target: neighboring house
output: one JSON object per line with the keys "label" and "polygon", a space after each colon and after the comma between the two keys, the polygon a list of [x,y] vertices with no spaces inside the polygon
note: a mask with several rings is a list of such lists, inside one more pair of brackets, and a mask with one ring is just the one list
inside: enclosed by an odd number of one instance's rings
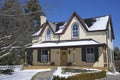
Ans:
{"label": "neighboring house", "polygon": [[47,66],[51,65],[62,66],[70,65],[79,66],[83,66],[102,67],[109,67],[111,63],[113,65],[114,60],[113,47],[114,31],[113,33],[112,21],[111,16],[107,15],[108,16],[103,16],[91,18],[83,19],[75,12],[74,12],[68,21],[58,22],[53,22],[47,21],[45,16],[41,16],[41,28],[39,29],[40,30],[31,36],[33,37],[32,44],[33,42],[32,46],[28,47],[27,50],[26,55],[28,56],[25,60],[27,65],[28,64],[29,64],[41,66]]}

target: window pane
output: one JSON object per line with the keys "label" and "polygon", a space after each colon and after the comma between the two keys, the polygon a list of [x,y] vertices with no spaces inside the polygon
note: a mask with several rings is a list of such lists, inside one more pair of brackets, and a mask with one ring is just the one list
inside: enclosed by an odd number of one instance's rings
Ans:
{"label": "window pane", "polygon": [[48,55],[48,50],[45,50],[45,55]]}
{"label": "window pane", "polygon": [[91,62],[91,61],[95,61],[95,59],[94,52],[95,54],[94,49],[95,48],[89,47],[87,48],[86,49],[86,61]]}
{"label": "window pane", "polygon": [[87,48],[87,52],[89,55],[90,51],[90,50],[91,49]]}
{"label": "window pane", "polygon": [[42,55],[41,61],[43,62],[47,62],[47,55]]}
{"label": "window pane", "polygon": [[49,27],[46,32],[46,39],[48,42],[51,38],[51,31]]}
{"label": "window pane", "polygon": [[92,47],[91,49],[91,53],[94,53],[94,49]]}
{"label": "window pane", "polygon": [[41,62],[48,62],[48,50],[42,50],[41,57]]}
{"label": "window pane", "polygon": [[78,37],[78,32],[76,31],[73,32],[73,37]]}
{"label": "window pane", "polygon": [[90,62],[95,60],[94,55],[95,54],[86,54],[86,61]]}
{"label": "window pane", "polygon": [[73,26],[73,30],[78,30],[78,28],[77,24],[74,24]]}
{"label": "window pane", "polygon": [[47,35],[50,35],[50,29],[48,27],[47,31]]}
{"label": "window pane", "polygon": [[42,50],[42,54],[43,56],[45,52],[43,51],[45,50]]}
{"label": "window pane", "polygon": [[76,37],[75,38],[79,36],[78,27],[77,23],[76,25],[75,23],[72,28],[72,37]]}

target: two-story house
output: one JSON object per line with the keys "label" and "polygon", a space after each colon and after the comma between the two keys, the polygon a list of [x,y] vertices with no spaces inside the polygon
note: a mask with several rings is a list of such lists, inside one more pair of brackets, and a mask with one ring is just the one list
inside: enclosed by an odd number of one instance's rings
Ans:
{"label": "two-story house", "polygon": [[113,44],[114,34],[112,24],[112,20],[110,15],[103,16],[91,18],[83,19],[75,12],[74,12],[68,21],[58,22],[53,22],[47,21],[45,16],[41,16],[41,27],[39,30],[39,31],[32,35],[33,39],[32,42],[32,46],[28,47],[27,50],[29,50],[26,54],[26,55],[30,55],[27,61],[27,58],[25,59],[26,63],[34,65],[45,66],[51,65],[62,66],[70,65],[79,66],[83,66],[102,67],[107,67],[111,65],[109,64],[113,64],[114,59],[113,48]]}

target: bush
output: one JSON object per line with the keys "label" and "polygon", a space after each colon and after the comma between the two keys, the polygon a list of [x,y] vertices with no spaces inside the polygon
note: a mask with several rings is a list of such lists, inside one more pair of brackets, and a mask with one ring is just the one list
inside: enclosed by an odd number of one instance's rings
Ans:
{"label": "bush", "polygon": [[67,78],[61,78],[58,76],[53,76],[53,80],[93,80],[106,77],[106,72],[104,71],[99,71],[101,72],[88,73],[79,74],[74,76],[71,76]]}
{"label": "bush", "polygon": [[72,62],[70,62],[66,65],[68,66],[72,66]]}
{"label": "bush", "polygon": [[14,71],[10,69],[5,69],[7,70],[0,70],[1,74],[7,74],[11,75],[13,73],[11,72],[15,72]]}
{"label": "bush", "polygon": [[62,68],[63,73],[69,72],[76,73],[82,72],[80,73],[92,72],[93,70],[80,69],[68,68]]}
{"label": "bush", "polygon": [[53,62],[50,63],[51,66],[55,66],[55,63]]}
{"label": "bush", "polygon": [[115,62],[116,70],[120,72],[120,60],[116,60]]}

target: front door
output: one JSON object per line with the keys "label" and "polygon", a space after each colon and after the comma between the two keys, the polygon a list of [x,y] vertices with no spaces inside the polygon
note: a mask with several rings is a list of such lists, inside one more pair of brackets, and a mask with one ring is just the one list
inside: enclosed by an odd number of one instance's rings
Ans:
{"label": "front door", "polygon": [[61,54],[61,66],[66,66],[67,64],[67,52],[63,51]]}

